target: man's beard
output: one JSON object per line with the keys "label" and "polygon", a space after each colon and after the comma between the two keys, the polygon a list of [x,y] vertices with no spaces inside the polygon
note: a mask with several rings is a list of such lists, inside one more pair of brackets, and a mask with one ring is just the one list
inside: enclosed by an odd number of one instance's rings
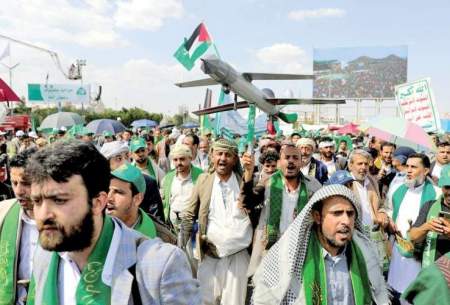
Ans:
{"label": "man's beard", "polygon": [[324,152],[323,155],[324,158],[328,159],[332,159],[333,155],[333,152]]}
{"label": "man's beard", "polygon": [[[319,229],[321,234],[328,244],[334,248],[336,248],[340,250],[338,252],[340,253],[343,248],[351,241],[351,237],[344,242],[341,242],[337,240],[332,236],[325,235],[323,232],[322,227],[323,226],[319,225]],[[344,227],[340,229],[339,228],[338,232],[347,233],[352,235],[351,229],[347,227]]]}
{"label": "man's beard", "polygon": [[184,173],[188,171],[188,167],[182,166],[177,166],[176,168],[176,172],[179,173]]}
{"label": "man's beard", "polygon": [[423,184],[425,180],[425,177],[422,177],[421,176],[411,179],[406,178],[405,181],[406,186],[409,188],[414,188]]}
{"label": "man's beard", "polygon": [[311,162],[312,156],[304,157],[302,155],[301,159],[302,163],[302,167],[306,166]]}
{"label": "man's beard", "polygon": [[363,182],[367,176],[367,173],[362,173],[364,174],[358,173],[353,173],[354,178],[358,181]]}
{"label": "man's beard", "polygon": [[[41,246],[46,250],[50,251],[63,252],[81,251],[90,246],[93,237],[94,229],[94,220],[92,211],[90,207],[81,221],[77,224],[68,228],[68,230],[53,220],[46,220],[43,224],[38,226],[39,232],[40,233],[39,238]],[[43,226],[49,226],[55,229],[51,237],[44,235],[43,230]]]}
{"label": "man's beard", "polygon": [[134,161],[138,162],[136,163],[143,164],[147,161],[148,157],[141,157],[143,158],[139,158]]}

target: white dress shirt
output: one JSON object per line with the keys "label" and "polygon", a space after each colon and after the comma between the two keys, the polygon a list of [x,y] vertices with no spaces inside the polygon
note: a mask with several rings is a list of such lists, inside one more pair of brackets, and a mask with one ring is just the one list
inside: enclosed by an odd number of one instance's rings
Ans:
{"label": "white dress shirt", "polygon": [[[22,213],[22,225],[20,245],[20,255],[18,269],[18,280],[27,280],[31,279],[32,268],[33,264],[33,255],[35,250],[38,243],[38,239],[39,233],[36,226],[36,222],[32,219],[28,217],[25,213]],[[26,297],[27,293],[25,286],[17,286],[17,304],[23,305],[24,303],[22,300]]]}
{"label": "white dress shirt", "polygon": [[[71,258],[68,252],[62,252],[58,253],[60,257],[58,272],[58,283],[59,305],[76,305],[76,291],[81,275],[81,271],[76,263]],[[121,228],[116,224],[114,224],[114,231],[102,273],[102,282],[111,287],[112,283],[112,274],[116,255],[121,239]],[[112,221],[119,221],[115,219]]]}
{"label": "white dress shirt", "polygon": [[177,175],[174,178],[171,186],[170,201],[170,220],[174,225],[180,223],[176,216],[178,212],[181,218],[182,212],[186,209],[190,199],[193,190],[194,184],[192,178],[191,172],[186,178],[182,178]]}

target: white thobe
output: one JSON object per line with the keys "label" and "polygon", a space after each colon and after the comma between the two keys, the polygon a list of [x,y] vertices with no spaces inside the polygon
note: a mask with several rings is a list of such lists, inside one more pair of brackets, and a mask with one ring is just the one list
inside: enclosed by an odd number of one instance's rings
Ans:
{"label": "white thobe", "polygon": [[236,177],[233,173],[227,182],[221,181],[216,175],[213,185],[212,194],[208,219],[207,236],[208,240],[216,246],[217,251],[219,258],[213,258],[207,255],[199,264],[197,277],[200,283],[204,304],[207,305],[223,304],[224,305],[230,304],[243,305],[245,301],[247,286],[247,272],[249,261],[249,256],[246,249],[250,245],[252,238],[252,228],[248,215],[238,207],[239,185]]}
{"label": "white thobe", "polygon": [[[20,259],[18,269],[18,280],[27,280],[31,279],[32,270],[33,262],[33,255],[35,250],[38,243],[38,239],[39,233],[36,226],[36,222],[28,217],[24,212],[21,219],[22,223],[22,227],[20,245]],[[24,303],[22,300],[26,298],[27,294],[27,290],[24,286],[18,285],[17,287],[16,300],[17,300],[16,304],[24,305]]]}
{"label": "white thobe", "polygon": [[[417,276],[421,269],[421,263],[414,258],[408,258],[401,255],[398,250],[394,242],[393,250],[389,269],[388,280],[388,284],[398,292],[403,292]],[[413,189],[408,189],[398,211],[398,215],[395,223],[398,229],[401,233],[403,237],[407,237],[407,233],[411,226],[415,221],[419,214],[421,197],[425,185],[423,184]]]}

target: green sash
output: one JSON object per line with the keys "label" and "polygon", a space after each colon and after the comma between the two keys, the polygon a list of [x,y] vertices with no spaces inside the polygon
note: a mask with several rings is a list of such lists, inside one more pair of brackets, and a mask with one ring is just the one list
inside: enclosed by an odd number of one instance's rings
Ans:
{"label": "green sash", "polygon": [[[425,247],[423,254],[422,264],[422,268],[429,266],[435,261],[436,255],[436,251],[437,233],[430,230],[427,234],[426,238]],[[432,219],[438,217],[439,213],[441,210],[441,202],[443,198],[442,194],[433,204],[430,209],[427,215],[427,222]]]}
{"label": "green sash", "polygon": [[[312,231],[310,237],[302,274],[306,305],[327,305],[328,297],[325,263],[321,246],[315,231]],[[355,305],[368,305],[372,304],[370,289],[370,284],[364,257],[356,243],[352,241],[350,244],[351,249],[350,274],[352,285],[354,301]]]}
{"label": "green sash", "polygon": [[[170,211],[170,201],[171,189],[173,181],[176,175],[176,169],[172,169],[172,170],[168,172],[164,178],[163,183],[163,190],[164,198],[163,203],[164,219],[168,224],[170,221],[169,217]],[[199,175],[203,173],[203,170],[195,166],[191,165],[191,171],[190,171],[193,183],[195,185]]]}
{"label": "green sash", "polygon": [[141,209],[139,209],[140,218],[139,222],[135,225],[134,230],[135,230],[150,238],[155,238],[156,236],[156,229],[155,225],[150,217]]}
{"label": "green sash", "polygon": [[[394,222],[396,221],[400,207],[405,196],[408,190],[408,187],[404,184],[403,184],[395,191],[392,198],[393,206],[393,218]],[[436,193],[432,183],[431,183],[427,180],[425,180],[424,184],[424,188],[422,192],[421,198],[420,207],[422,207],[424,203],[431,200],[435,200],[436,196]]]}
{"label": "green sash", "polygon": [[[147,166],[146,168],[150,176],[154,179],[155,179],[159,187],[158,178],[155,173],[155,171],[152,164],[150,156],[147,161]],[[137,167],[136,163],[134,160],[131,164],[135,166],[140,169],[141,168]]]}
{"label": "green sash", "polygon": [[[279,230],[282,208],[283,210],[283,187],[284,189],[282,173],[278,171],[271,176],[270,181],[270,198],[269,217],[267,225],[267,229],[268,243],[265,249],[268,249],[278,240],[279,236]],[[298,198],[297,205],[294,211],[295,215],[299,214],[306,204],[308,200],[308,193],[306,187],[306,185],[302,179]]]}
{"label": "green sash", "polygon": [[16,265],[16,259],[17,261],[16,252],[17,238],[19,222],[20,205],[16,202],[9,210],[5,216],[0,235],[0,305],[10,305],[15,304],[16,290],[15,275],[17,274]]}
{"label": "green sash", "polygon": [[[113,235],[114,225],[110,217],[105,216],[102,231],[93,251],[90,255],[86,265],[83,269],[81,275],[76,291],[76,304],[105,305],[110,304],[111,300],[111,288],[102,282],[102,272]],[[58,270],[60,257],[57,252],[53,252],[49,267],[46,281],[43,292],[43,304],[50,305],[59,305],[58,286]]]}
{"label": "green sash", "polygon": [[[398,216],[399,210],[405,196],[409,188],[404,184],[395,191],[392,198],[393,208],[393,219],[395,223]],[[420,208],[428,201],[436,199],[436,193],[434,189],[433,184],[426,180],[425,180],[420,203]],[[395,245],[400,254],[405,257],[409,258],[413,257],[413,253],[414,247],[406,247],[411,244],[408,236],[405,241],[400,242],[396,242]]]}

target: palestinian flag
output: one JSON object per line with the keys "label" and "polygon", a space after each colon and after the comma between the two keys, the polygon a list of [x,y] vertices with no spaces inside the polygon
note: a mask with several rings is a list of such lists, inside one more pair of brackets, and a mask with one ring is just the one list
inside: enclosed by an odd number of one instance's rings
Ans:
{"label": "palestinian flag", "polygon": [[177,50],[173,56],[188,70],[192,69],[197,59],[205,53],[212,43],[211,39],[204,24],[200,23],[194,31],[189,39],[185,39],[181,46]]}

